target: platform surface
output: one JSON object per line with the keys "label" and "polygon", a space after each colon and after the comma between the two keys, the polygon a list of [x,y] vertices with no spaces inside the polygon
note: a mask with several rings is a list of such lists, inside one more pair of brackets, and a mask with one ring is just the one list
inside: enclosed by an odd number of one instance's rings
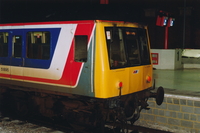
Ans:
{"label": "platform surface", "polygon": [[160,70],[158,69],[153,71],[153,75],[156,81],[156,88],[160,86],[162,86],[163,87],[165,91],[165,95],[163,103],[159,106],[156,103],[154,98],[149,98],[148,102],[150,109],[148,110],[143,110],[142,109],[140,118],[138,121],[139,125],[143,124],[144,123],[149,127],[162,127],[163,130],[169,131],[175,133],[200,133],[200,69],[194,69],[172,70]]}
{"label": "platform surface", "polygon": [[173,70],[167,70],[155,69],[157,70],[153,70],[153,76],[155,80],[156,86],[157,87],[161,86],[165,89],[165,93],[170,94],[174,94],[190,96],[199,96],[200,98],[200,69],[191,69]]}

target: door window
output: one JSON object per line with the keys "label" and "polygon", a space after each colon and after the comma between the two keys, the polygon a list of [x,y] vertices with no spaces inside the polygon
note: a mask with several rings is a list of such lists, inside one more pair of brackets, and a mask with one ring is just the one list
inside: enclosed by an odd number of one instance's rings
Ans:
{"label": "door window", "polygon": [[13,57],[18,58],[22,57],[22,36],[20,35],[17,35],[13,36],[13,55],[12,53]]}

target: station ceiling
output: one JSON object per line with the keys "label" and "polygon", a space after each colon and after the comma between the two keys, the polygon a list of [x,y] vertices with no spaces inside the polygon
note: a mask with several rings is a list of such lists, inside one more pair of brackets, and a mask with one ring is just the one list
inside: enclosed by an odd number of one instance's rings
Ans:
{"label": "station ceiling", "polygon": [[[34,22],[59,20],[62,21],[61,19],[66,18],[70,20],[81,19],[90,19],[92,16],[94,19],[98,18],[107,19],[107,18],[115,20],[116,19],[121,19],[124,21],[133,21],[137,22],[139,21],[144,22],[149,25],[149,29],[151,37],[151,43],[153,48],[163,48],[159,45],[164,42],[163,38],[164,34],[163,27],[156,27],[155,22],[157,13],[162,10],[172,13],[176,18],[175,25],[169,29],[169,40],[170,48],[178,47],[182,47],[182,39],[183,23],[184,9],[186,9],[186,42],[185,47],[192,48],[200,48],[199,38],[200,34],[200,14],[200,0],[108,0],[110,4],[100,4],[100,1],[107,1],[105,0],[0,0],[0,23],[18,22]],[[135,6],[142,9],[142,11],[133,11]],[[48,5],[53,5],[53,7],[48,9]],[[140,16],[138,17],[134,17],[133,14]],[[39,4],[41,8],[36,8]],[[178,33],[181,36],[177,37]],[[66,10],[59,10],[64,8]],[[73,3],[73,6],[69,5]],[[29,8],[30,4],[32,6]],[[176,46],[180,44],[181,46]],[[54,6],[57,5],[57,8]],[[59,9],[58,11],[55,9]],[[138,20],[134,19],[137,18]],[[190,45],[193,44],[193,46]]]}
{"label": "station ceiling", "polygon": [[[51,9],[60,9],[61,6],[66,9],[67,8],[71,9],[68,11],[74,11],[71,13],[76,13],[76,11],[80,9],[80,8],[88,13],[90,11],[98,11],[98,12],[102,11],[102,13],[107,13],[112,11],[116,9],[128,14],[132,13],[129,11],[133,9],[136,7],[144,9],[148,9],[163,10],[170,12],[184,7],[186,3],[186,7],[190,7],[194,8],[199,9],[200,1],[200,0],[0,0],[0,15],[5,14],[10,12],[14,12],[16,15],[15,11],[18,10],[24,9],[23,12],[29,10],[30,5],[31,7],[34,11],[34,15],[36,15],[37,10],[39,10],[39,8],[37,9],[38,4],[39,5],[45,5],[42,7],[40,6],[43,11],[43,12],[47,10],[47,5],[51,5]],[[103,1],[108,1],[107,5],[103,4],[99,4]],[[14,11],[9,10],[13,8],[17,10]],[[74,4],[71,7],[70,4]],[[78,7],[76,8],[70,8],[72,7]],[[1,21],[3,18],[2,17],[1,15]],[[117,9],[116,7],[118,4]],[[33,6],[34,4],[35,8]],[[113,13],[116,14],[116,13],[117,12]],[[19,14],[20,13],[16,14],[19,15]],[[97,8],[94,7],[99,7]]]}
{"label": "station ceiling", "polygon": [[[151,3],[164,3],[168,2],[179,3],[186,1],[187,3],[200,2],[200,0],[108,0],[110,4],[117,3],[144,3],[142,4]],[[73,3],[100,3],[101,0],[17,0],[18,1],[28,2],[32,1],[37,2],[35,1],[42,2],[64,2],[68,3],[66,2]],[[16,2],[16,0],[5,0],[0,0],[0,2]]]}
{"label": "station ceiling", "polygon": [[187,6],[191,6],[200,5],[200,0],[1,0],[0,1],[1,6],[4,2],[9,3],[15,3],[22,2],[24,3],[35,2],[33,3],[37,2],[54,3],[66,3],[79,4],[83,3],[92,4],[100,4],[101,2],[102,1],[108,1],[109,4],[125,4],[138,5],[148,7],[154,7],[165,6],[170,8],[171,6],[175,6],[182,7],[185,2]]}

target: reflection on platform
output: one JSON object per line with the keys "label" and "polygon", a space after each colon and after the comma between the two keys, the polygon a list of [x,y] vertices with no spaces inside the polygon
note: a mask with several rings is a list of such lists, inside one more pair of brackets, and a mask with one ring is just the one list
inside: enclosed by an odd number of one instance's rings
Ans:
{"label": "reflection on platform", "polygon": [[165,90],[166,93],[171,94],[177,94],[193,96],[200,96],[200,69],[191,69],[173,70],[163,70],[157,69],[156,71],[155,69],[153,75],[155,80],[156,86],[157,87],[162,86]]}

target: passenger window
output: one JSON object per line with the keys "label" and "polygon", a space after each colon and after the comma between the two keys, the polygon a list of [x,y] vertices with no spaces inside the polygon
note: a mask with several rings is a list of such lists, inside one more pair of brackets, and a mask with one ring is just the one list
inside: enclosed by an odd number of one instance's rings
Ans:
{"label": "passenger window", "polygon": [[17,57],[15,58],[23,56],[22,55],[22,36],[18,35],[14,35],[16,36],[13,36],[13,53],[12,51],[13,55],[12,53],[13,57]]}
{"label": "passenger window", "polygon": [[87,50],[88,36],[84,35],[76,35],[75,38],[74,42],[75,40],[75,55],[74,59],[75,58],[74,60],[77,62],[86,62],[87,60]]}
{"label": "passenger window", "polygon": [[40,31],[38,32],[28,32],[27,35],[27,40],[28,38],[27,45],[27,58],[35,59],[39,59],[48,60],[50,57],[50,32]]}
{"label": "passenger window", "polygon": [[8,32],[0,32],[0,57],[7,57],[8,55]]}

